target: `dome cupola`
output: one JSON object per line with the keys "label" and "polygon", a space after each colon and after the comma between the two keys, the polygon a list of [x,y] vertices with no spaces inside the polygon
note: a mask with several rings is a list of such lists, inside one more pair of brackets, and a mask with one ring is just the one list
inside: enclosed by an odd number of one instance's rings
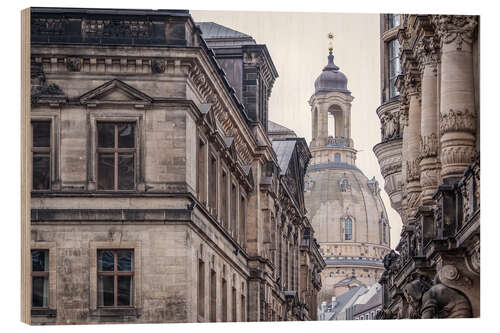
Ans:
{"label": "dome cupola", "polygon": [[328,57],[328,64],[324,67],[322,72],[315,81],[315,93],[322,92],[341,92],[346,94],[350,94],[350,92],[347,88],[347,77],[343,73],[339,71],[339,67],[334,64],[334,56],[331,50]]}

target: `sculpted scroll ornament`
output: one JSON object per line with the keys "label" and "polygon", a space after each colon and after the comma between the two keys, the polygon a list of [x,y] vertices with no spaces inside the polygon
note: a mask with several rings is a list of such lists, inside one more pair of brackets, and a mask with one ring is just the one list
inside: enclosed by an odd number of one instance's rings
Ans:
{"label": "sculpted scroll ornament", "polygon": [[466,108],[462,110],[456,109],[451,109],[446,113],[440,113],[440,130],[441,134],[449,132],[467,132],[474,133],[476,129],[476,116],[474,112],[470,110]]}
{"label": "sculpted scroll ornament", "polygon": [[471,15],[437,15],[433,17],[433,22],[436,27],[438,35],[440,38],[442,43],[447,44],[454,42],[456,42],[456,46],[457,50],[462,50],[463,43],[472,44],[474,30],[478,23],[478,17]]}
{"label": "sculpted scroll ornament", "polygon": [[419,67],[421,71],[427,65],[435,65],[439,60],[439,43],[436,37],[432,36],[424,37],[420,39],[416,46],[416,53],[418,57],[419,61]]}

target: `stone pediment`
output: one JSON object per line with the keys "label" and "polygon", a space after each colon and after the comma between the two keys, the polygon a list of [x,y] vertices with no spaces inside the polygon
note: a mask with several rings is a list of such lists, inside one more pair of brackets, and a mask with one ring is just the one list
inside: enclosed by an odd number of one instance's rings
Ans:
{"label": "stone pediment", "polygon": [[81,104],[89,105],[108,104],[121,104],[143,106],[150,104],[152,101],[151,97],[131,86],[117,79],[113,79],[82,95],[79,99]]}

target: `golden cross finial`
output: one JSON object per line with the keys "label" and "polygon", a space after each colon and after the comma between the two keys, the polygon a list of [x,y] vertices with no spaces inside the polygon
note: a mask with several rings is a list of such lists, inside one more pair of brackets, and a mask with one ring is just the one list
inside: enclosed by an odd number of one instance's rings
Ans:
{"label": "golden cross finial", "polygon": [[328,45],[329,47],[328,48],[331,53],[333,50],[333,41],[334,37],[333,33],[329,32],[328,35],[329,42]]}

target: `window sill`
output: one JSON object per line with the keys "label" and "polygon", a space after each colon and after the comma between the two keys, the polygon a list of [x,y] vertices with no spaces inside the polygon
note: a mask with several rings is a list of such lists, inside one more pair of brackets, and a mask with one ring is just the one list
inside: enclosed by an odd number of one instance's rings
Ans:
{"label": "window sill", "polygon": [[91,311],[91,315],[93,316],[106,317],[136,317],[138,316],[138,312],[136,308],[98,308],[96,309]]}
{"label": "window sill", "polygon": [[52,317],[56,317],[57,311],[58,310],[47,308],[32,308],[31,311],[31,316],[35,316]]}

